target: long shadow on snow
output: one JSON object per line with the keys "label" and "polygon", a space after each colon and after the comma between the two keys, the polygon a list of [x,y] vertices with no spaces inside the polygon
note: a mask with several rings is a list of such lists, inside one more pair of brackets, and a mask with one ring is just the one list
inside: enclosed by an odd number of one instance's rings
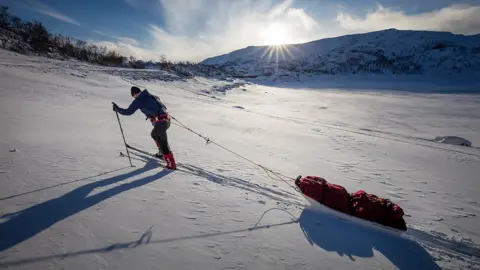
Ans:
{"label": "long shadow on snow", "polygon": [[355,261],[354,256],[365,258],[373,257],[373,249],[379,251],[399,269],[440,269],[428,252],[416,242],[372,228],[341,220],[334,216],[317,212],[310,208],[305,208],[299,218],[299,223],[307,239],[311,245],[315,245],[327,251],[337,252],[339,256],[347,256],[353,261]]}
{"label": "long shadow on snow", "polygon": [[[193,165],[187,164],[180,164],[185,168],[192,174],[196,175],[218,184],[227,185],[239,188],[268,197],[272,199],[279,200],[283,200],[282,197],[286,197],[294,199],[298,199],[298,197],[291,193],[277,190],[270,188],[261,186],[261,185],[254,183],[238,178],[229,176],[225,176],[202,168]],[[275,197],[279,195],[281,197]]]}
{"label": "long shadow on snow", "polygon": [[20,260],[0,262],[0,268],[7,267],[12,267],[56,259],[60,259],[71,258],[90,254],[107,253],[119,250],[123,250],[134,249],[140,246],[159,244],[163,244],[180,241],[185,241],[205,238],[216,237],[238,233],[259,231],[262,230],[269,230],[274,228],[298,223],[297,219],[292,220],[279,223],[259,225],[260,222],[269,210],[267,210],[261,217],[254,226],[239,229],[193,235],[182,236],[159,239],[152,239],[153,234],[151,230],[153,226],[148,230],[137,240],[117,243],[100,248],[83,250],[47,256],[29,258]]}
{"label": "long shadow on snow", "polygon": [[77,188],[57,198],[46,201],[15,213],[6,215],[9,219],[5,222],[0,224],[0,252],[8,249],[30,238],[54,225],[56,223],[75,214],[107,199],[129,190],[145,185],[158,179],[170,173],[164,170],[152,175],[127,183],[122,184],[98,193],[94,195],[88,196],[94,189],[110,185],[141,174],[153,169],[158,168],[156,161],[149,159],[143,167],[130,172],[84,185]]}
{"label": "long shadow on snow", "polygon": [[115,172],[131,167],[127,166],[129,167],[125,167],[105,172],[92,176],[85,177],[80,179],[77,179],[49,186],[46,187],[33,190],[12,195],[5,197],[0,198],[0,201],[5,200],[7,200],[29,194],[50,189],[57,187],[66,185],[71,184],[82,181],[90,180],[94,178],[98,177]]}
{"label": "long shadow on snow", "polygon": [[[303,206],[303,205],[297,202],[286,200],[286,198],[295,199],[300,198],[296,194],[284,191],[277,190],[259,185],[245,180],[230,176],[225,176],[193,165],[182,163],[177,163],[177,170],[182,172],[200,177],[217,184],[230,186],[242,189],[246,191],[258,194],[269,198],[277,201],[281,201],[287,203]],[[142,154],[134,153],[133,155],[137,156],[141,158],[148,159],[148,157]]]}

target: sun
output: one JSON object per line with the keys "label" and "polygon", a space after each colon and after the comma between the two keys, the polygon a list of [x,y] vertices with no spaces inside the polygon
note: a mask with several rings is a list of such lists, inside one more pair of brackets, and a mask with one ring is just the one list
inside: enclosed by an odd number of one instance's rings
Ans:
{"label": "sun", "polygon": [[290,38],[288,33],[285,27],[279,24],[275,23],[274,23],[270,25],[263,31],[262,35],[264,40],[265,45],[280,45],[288,43]]}

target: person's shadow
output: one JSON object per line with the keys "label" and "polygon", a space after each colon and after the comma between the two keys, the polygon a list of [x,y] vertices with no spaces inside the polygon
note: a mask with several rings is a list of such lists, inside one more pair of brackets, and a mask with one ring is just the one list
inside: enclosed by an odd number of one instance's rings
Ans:
{"label": "person's shadow", "polygon": [[311,245],[315,245],[327,251],[336,252],[340,256],[348,256],[352,261],[356,261],[353,256],[365,258],[373,257],[373,249],[379,251],[399,269],[441,269],[435,262],[429,253],[419,244],[413,241],[373,228],[356,224],[352,222],[341,220],[329,214],[323,213],[316,211],[311,208],[307,208],[303,210],[299,219],[299,223],[307,239]]}
{"label": "person's shadow", "polygon": [[8,220],[0,224],[0,252],[4,251],[32,237],[62,220],[107,199],[129,190],[145,185],[169,174],[169,170],[163,170],[153,175],[119,185],[93,195],[88,196],[94,189],[114,184],[159,167],[157,162],[150,159],[144,166],[140,168],[127,173],[94,182],[81,186],[59,197],[35,205],[21,211],[4,215],[2,217]]}

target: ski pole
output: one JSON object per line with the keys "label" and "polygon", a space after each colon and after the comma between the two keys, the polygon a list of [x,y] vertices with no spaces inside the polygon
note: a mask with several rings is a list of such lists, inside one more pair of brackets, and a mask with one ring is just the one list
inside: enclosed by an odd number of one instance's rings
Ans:
{"label": "ski pole", "polygon": [[116,114],[119,125],[123,139],[125,146],[128,158],[129,158],[129,160],[131,167],[135,167],[133,165],[130,157],[128,148],[126,142],[123,130],[121,124],[119,117],[118,112],[115,112]]}

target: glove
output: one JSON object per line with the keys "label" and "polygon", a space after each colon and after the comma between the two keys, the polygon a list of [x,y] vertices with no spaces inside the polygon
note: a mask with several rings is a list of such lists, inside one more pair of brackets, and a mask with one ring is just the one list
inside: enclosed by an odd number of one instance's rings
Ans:
{"label": "glove", "polygon": [[113,111],[115,111],[116,112],[118,108],[119,108],[115,102],[112,102],[112,107]]}

